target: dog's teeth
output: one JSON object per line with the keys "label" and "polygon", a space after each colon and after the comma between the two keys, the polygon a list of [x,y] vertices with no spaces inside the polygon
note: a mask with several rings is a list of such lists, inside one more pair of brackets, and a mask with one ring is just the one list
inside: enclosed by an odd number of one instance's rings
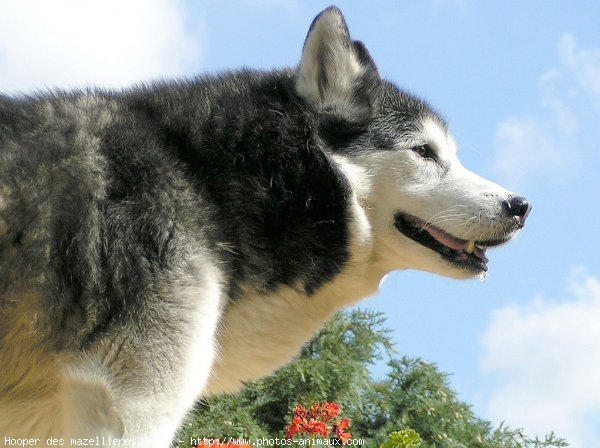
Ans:
{"label": "dog's teeth", "polygon": [[470,254],[474,252],[475,246],[475,242],[474,240],[470,240],[466,248],[466,252]]}

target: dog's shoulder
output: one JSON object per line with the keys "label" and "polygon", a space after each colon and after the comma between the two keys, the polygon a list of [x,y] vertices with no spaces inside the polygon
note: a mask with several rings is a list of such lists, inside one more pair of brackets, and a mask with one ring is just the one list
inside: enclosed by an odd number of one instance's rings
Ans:
{"label": "dog's shoulder", "polygon": [[[314,111],[297,95],[293,70],[266,72],[244,70],[214,76],[146,85],[119,92],[95,90],[47,94],[18,98],[3,97],[0,103],[0,121],[4,130],[0,144],[2,173],[0,219],[5,230],[2,244],[12,246],[13,260],[2,254],[2,262],[15,266],[14,260],[31,256],[46,268],[55,265],[79,292],[86,277],[98,280],[98,288],[118,271],[125,278],[136,278],[127,292],[134,296],[152,276],[153,268],[139,270],[147,264],[162,269],[180,263],[190,247],[208,247],[229,269],[231,294],[243,283],[268,290],[301,284],[310,294],[339,273],[349,259],[352,186],[320,142]],[[27,254],[20,235],[35,235],[28,247],[45,255]]]}

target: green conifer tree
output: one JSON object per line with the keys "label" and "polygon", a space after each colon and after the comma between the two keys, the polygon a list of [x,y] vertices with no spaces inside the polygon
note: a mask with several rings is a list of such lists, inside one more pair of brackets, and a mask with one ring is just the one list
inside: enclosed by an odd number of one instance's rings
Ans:
{"label": "green conifer tree", "polygon": [[[356,310],[336,315],[302,350],[296,361],[267,378],[250,384],[237,394],[214,397],[203,400],[179,437],[184,442],[179,446],[189,446],[191,438],[204,437],[237,437],[248,439],[283,437],[294,408],[298,404],[309,406],[314,402],[335,401],[340,405],[344,417],[350,418],[353,438],[363,438],[367,448],[377,448],[391,440],[390,433],[401,430],[414,430],[420,438],[420,448],[547,448],[568,446],[566,442],[549,433],[544,439],[527,437],[522,431],[511,429],[504,425],[493,427],[491,423],[475,416],[469,405],[459,400],[456,394],[449,386],[446,374],[440,372],[436,366],[423,360],[397,356],[382,314],[369,311]],[[373,362],[386,360],[390,370],[384,379],[374,379],[369,371]]]}

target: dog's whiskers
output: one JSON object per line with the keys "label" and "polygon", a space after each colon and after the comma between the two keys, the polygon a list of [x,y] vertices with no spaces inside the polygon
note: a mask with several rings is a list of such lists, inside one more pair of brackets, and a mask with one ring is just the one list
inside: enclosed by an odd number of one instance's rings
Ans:
{"label": "dog's whiskers", "polygon": [[457,214],[449,214],[440,216],[433,220],[428,221],[427,223],[428,225],[437,226],[440,224],[450,222],[455,222],[458,220],[462,221],[465,216],[469,216],[467,214],[459,213]]}
{"label": "dog's whiskers", "polygon": [[446,209],[441,211],[433,215],[425,221],[426,225],[435,225],[440,223],[447,219],[458,218],[467,214],[463,213],[458,213],[455,209],[458,207],[466,207],[466,205],[458,204]]}

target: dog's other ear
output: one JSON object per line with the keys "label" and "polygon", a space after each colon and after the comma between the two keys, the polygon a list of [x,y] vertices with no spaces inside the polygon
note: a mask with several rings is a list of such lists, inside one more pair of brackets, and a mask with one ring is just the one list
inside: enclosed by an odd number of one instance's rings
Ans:
{"label": "dog's other ear", "polygon": [[368,82],[373,76],[377,76],[377,69],[366,47],[360,42],[351,40],[345,20],[340,10],[336,7],[332,6],[320,13],[314,20],[310,28],[304,44],[301,61],[297,75],[296,88],[297,93],[309,103],[321,108],[332,109],[349,118],[357,114],[362,115],[369,112],[371,107],[366,90]]}

